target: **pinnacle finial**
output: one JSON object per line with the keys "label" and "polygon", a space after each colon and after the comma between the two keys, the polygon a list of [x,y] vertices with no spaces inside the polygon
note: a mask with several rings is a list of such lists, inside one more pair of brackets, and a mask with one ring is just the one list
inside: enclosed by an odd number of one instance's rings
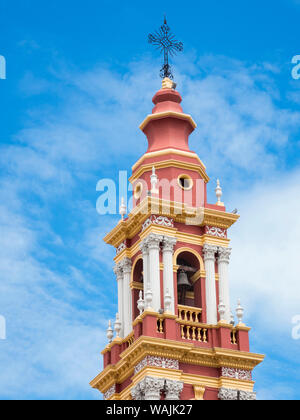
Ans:
{"label": "pinnacle finial", "polygon": [[140,291],[139,296],[139,300],[137,302],[137,307],[140,313],[140,315],[142,314],[145,309],[145,302],[143,298],[143,293],[144,292]]}
{"label": "pinnacle finial", "polygon": [[220,321],[224,321],[225,320],[226,308],[226,307],[222,300],[221,299],[218,309],[220,317]]}
{"label": "pinnacle finial", "polygon": [[225,204],[221,202],[221,199],[223,194],[219,179],[217,179],[217,185],[215,191],[217,198],[217,205],[222,206]]}
{"label": "pinnacle finial", "polygon": [[109,342],[110,343],[111,343],[114,335],[113,331],[112,326],[111,320],[109,320],[109,322],[107,332],[107,338]]}
{"label": "pinnacle finial", "polygon": [[170,294],[169,289],[166,289],[165,296],[164,295],[164,300],[165,312],[171,312],[172,298]]}
{"label": "pinnacle finial", "polygon": [[116,332],[116,337],[118,338],[120,337],[121,327],[121,323],[119,313],[117,313],[116,316],[115,325],[114,323],[114,328]]}
{"label": "pinnacle finial", "polygon": [[127,207],[125,203],[124,197],[122,197],[121,202],[120,208],[119,212],[122,218],[123,221],[124,219],[125,214],[126,216],[127,211]]}
{"label": "pinnacle finial", "polygon": [[158,192],[157,188],[156,188],[158,181],[158,177],[156,173],[155,167],[153,165],[152,170],[152,174],[150,178],[151,182],[151,193],[157,194]]}
{"label": "pinnacle finial", "polygon": [[243,325],[243,321],[244,309],[241,305],[241,302],[239,298],[238,300],[238,305],[236,309],[236,312],[238,320],[238,325]]}

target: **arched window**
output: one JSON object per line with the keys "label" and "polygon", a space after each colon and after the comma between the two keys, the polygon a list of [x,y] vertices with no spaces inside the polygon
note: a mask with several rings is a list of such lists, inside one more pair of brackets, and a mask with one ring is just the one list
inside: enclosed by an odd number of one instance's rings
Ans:
{"label": "arched window", "polygon": [[192,253],[188,251],[184,251],[178,254],[176,262],[177,266],[179,266],[177,274],[177,289],[178,305],[191,306],[195,307],[194,282],[193,282],[195,274],[200,270],[200,263],[196,256]]}
{"label": "arched window", "polygon": [[143,291],[143,262],[142,258],[139,258],[136,262],[133,268],[132,280],[133,282],[133,288],[132,292],[133,298],[133,320],[135,319],[139,316],[139,312],[137,306],[137,302],[139,298],[139,294],[142,289]]}

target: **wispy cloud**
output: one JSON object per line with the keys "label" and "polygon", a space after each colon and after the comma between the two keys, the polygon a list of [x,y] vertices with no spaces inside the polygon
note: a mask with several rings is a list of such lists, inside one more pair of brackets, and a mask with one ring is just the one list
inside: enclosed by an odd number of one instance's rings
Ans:
{"label": "wispy cloud", "polygon": [[[118,73],[103,65],[84,73],[66,68],[51,75],[49,94],[56,97],[55,106],[29,110],[25,128],[16,134],[10,145],[1,146],[0,224],[3,234],[0,239],[0,312],[8,318],[8,340],[2,343],[0,393],[2,397],[75,398],[94,397],[87,383],[100,369],[99,349],[104,346],[106,322],[116,311],[116,287],[112,267],[113,250],[101,243],[101,238],[118,219],[107,217],[99,218],[95,210],[97,181],[101,176],[117,178],[118,170],[127,169],[146,151],[146,140],[137,127],[147,113],[151,112],[151,98],[161,82],[153,79],[152,63],[148,59],[132,64]],[[192,114],[198,124],[198,129],[191,139],[191,145],[205,162],[212,177],[223,176],[225,199],[239,207],[243,217],[233,232],[234,253],[232,262],[233,292],[244,298],[250,319],[258,329],[257,343],[267,346],[262,339],[264,327],[272,329],[272,310],[280,304],[281,309],[275,316],[278,328],[285,330],[291,312],[296,310],[297,270],[294,233],[299,227],[292,217],[299,205],[297,194],[298,175],[294,173],[292,179],[277,179],[278,169],[286,168],[287,144],[297,147],[293,137],[299,123],[299,113],[280,107],[280,94],[273,83],[277,73],[265,64],[254,66],[223,58],[220,70],[220,57],[195,58],[189,66],[189,74],[178,69],[176,78],[184,98],[184,110]],[[23,81],[27,95],[44,95],[46,85],[38,79],[37,89],[31,89],[36,80],[32,74]],[[284,247],[279,238],[287,238]],[[291,263],[288,271],[285,263],[288,259]],[[283,295],[287,304],[281,304]]]}

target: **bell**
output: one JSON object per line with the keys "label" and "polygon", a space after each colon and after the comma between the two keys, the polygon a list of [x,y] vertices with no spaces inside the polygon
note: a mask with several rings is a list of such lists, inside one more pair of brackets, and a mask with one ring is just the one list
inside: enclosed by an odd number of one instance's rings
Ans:
{"label": "bell", "polygon": [[189,287],[191,286],[189,281],[188,278],[187,273],[183,270],[182,269],[179,273],[178,280],[178,287]]}

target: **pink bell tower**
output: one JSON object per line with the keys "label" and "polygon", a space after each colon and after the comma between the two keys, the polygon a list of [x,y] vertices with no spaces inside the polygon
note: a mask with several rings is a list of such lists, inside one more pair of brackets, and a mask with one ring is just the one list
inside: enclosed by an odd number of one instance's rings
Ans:
{"label": "pink bell tower", "polygon": [[[166,77],[162,83],[162,87],[153,98],[154,108],[140,126],[148,141],[148,150],[133,166],[130,181],[133,186],[133,209],[103,240],[116,248],[115,267],[118,295],[118,312],[113,326],[110,322],[107,334],[109,342],[103,351],[104,369],[91,383],[92,387],[102,392],[107,400],[253,400],[257,397],[253,389],[252,371],[265,358],[261,355],[250,353],[249,344],[249,329],[243,322],[243,309],[238,301],[236,309],[230,301],[228,270],[231,252],[228,230],[240,217],[227,211],[221,200],[222,192],[219,180],[215,188],[217,201],[214,205],[207,202],[207,186],[209,179],[204,165],[196,153],[189,149],[189,136],[197,127],[191,116],[183,112],[181,105],[182,99],[171,80]],[[121,213],[125,214],[126,208],[123,202]]]}

